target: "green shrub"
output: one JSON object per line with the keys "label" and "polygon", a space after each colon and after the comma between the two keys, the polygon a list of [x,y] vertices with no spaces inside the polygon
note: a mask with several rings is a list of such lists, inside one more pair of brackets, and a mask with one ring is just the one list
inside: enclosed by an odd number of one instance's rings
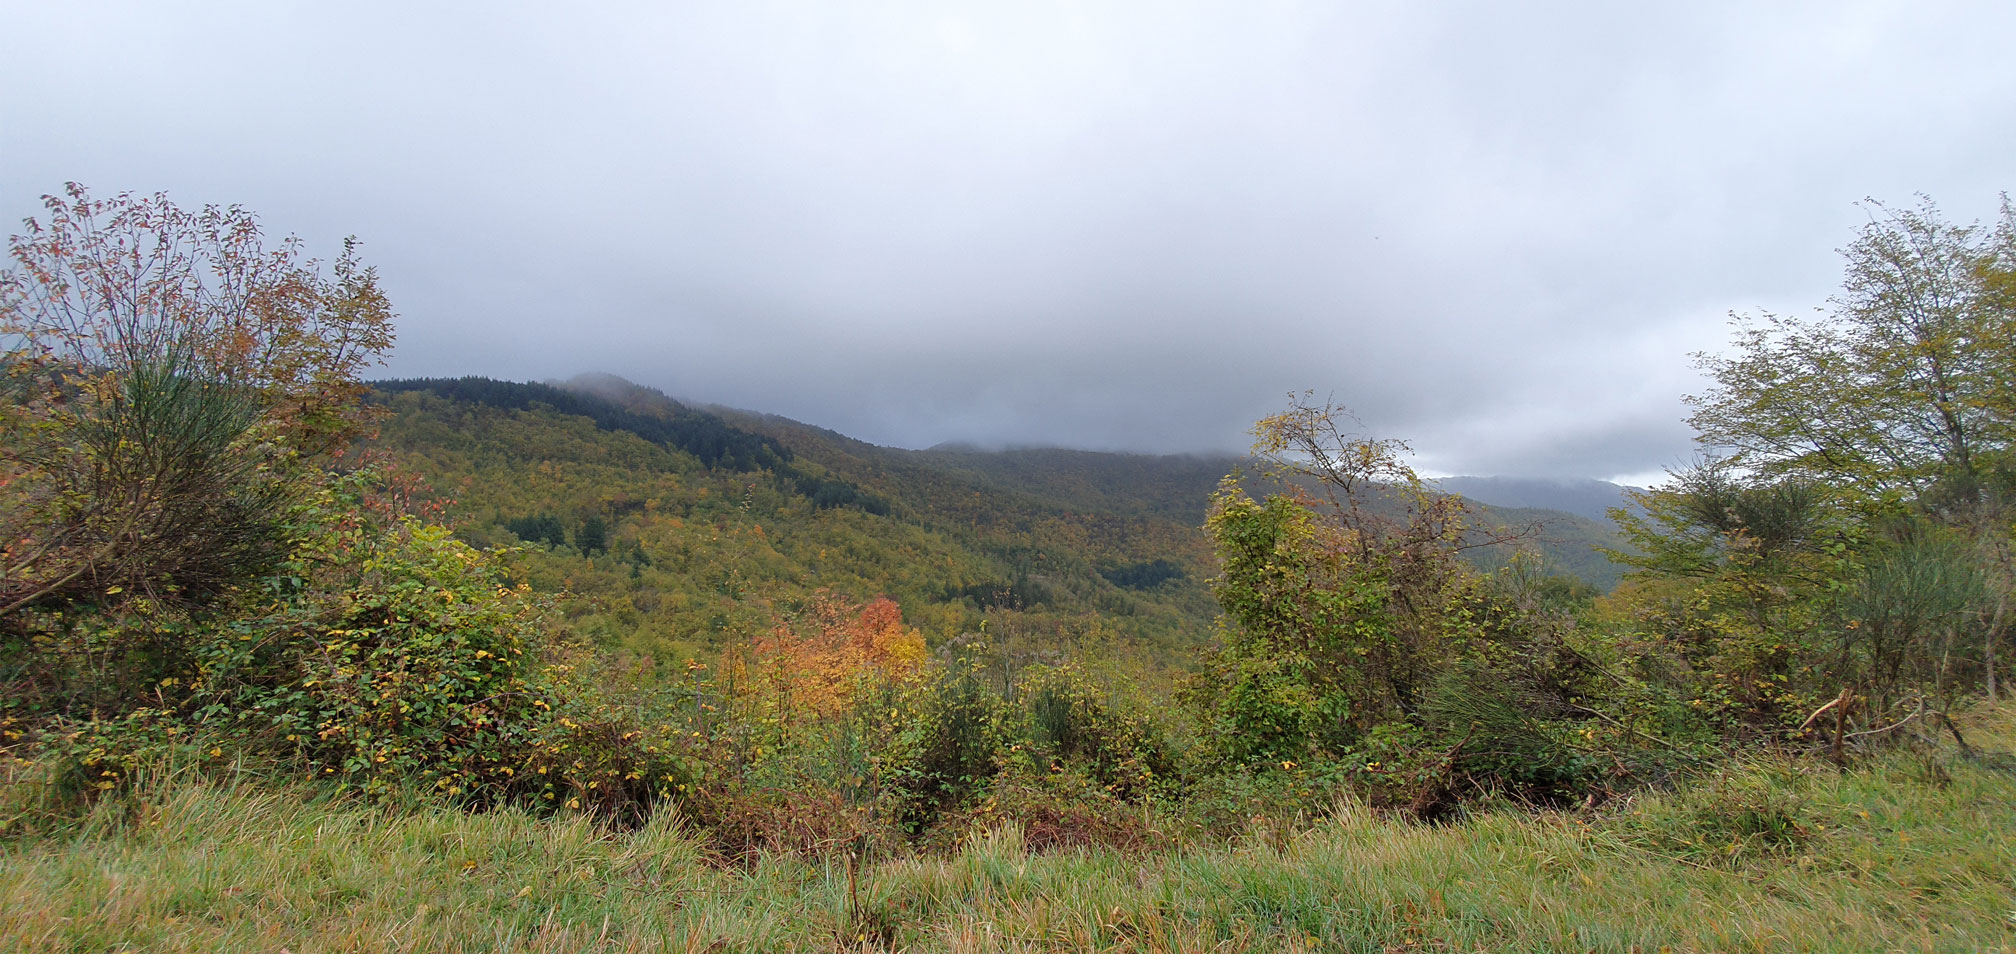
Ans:
{"label": "green shrub", "polygon": [[159,770],[179,756],[187,757],[196,751],[189,732],[168,713],[142,708],[119,717],[58,724],[42,738],[36,758],[45,770],[45,804],[55,809],[85,807],[105,797],[126,791],[152,770]]}
{"label": "green shrub", "polygon": [[1487,789],[1508,789],[1515,795],[1544,801],[1574,795],[1591,766],[1580,750],[1566,738],[1577,729],[1565,720],[1545,718],[1547,700],[1528,690],[1500,670],[1474,662],[1453,666],[1434,683],[1421,709],[1423,720],[1449,755],[1449,772],[1462,774],[1470,785]]}
{"label": "green shrub", "polygon": [[552,704],[528,677],[539,642],[539,607],[523,593],[497,587],[487,559],[449,537],[447,531],[406,518],[385,524],[357,517],[354,500],[332,488],[306,509],[304,524],[311,528],[281,574],[266,579],[269,612],[231,621],[203,645],[198,674],[198,722],[252,733],[261,741],[295,750],[321,773],[379,794],[408,781],[460,796],[502,782],[516,742],[510,735]]}
{"label": "green shrub", "polygon": [[1004,700],[981,679],[982,660],[976,655],[954,656],[913,693],[908,721],[892,740],[884,776],[898,803],[897,820],[907,831],[921,832],[944,810],[971,801],[1000,770],[1006,737]]}
{"label": "green shrub", "polygon": [[1044,772],[1067,765],[1079,767],[1102,791],[1122,800],[1136,800],[1174,782],[1179,769],[1163,727],[1148,716],[1144,707],[1123,700],[1093,684],[1082,671],[1066,666],[1033,668],[1024,673],[1019,688],[1023,742],[1013,747],[1022,761]]}
{"label": "green shrub", "polygon": [[1307,759],[1323,729],[1344,720],[1325,718],[1328,713],[1349,713],[1348,693],[1338,689],[1325,692],[1310,684],[1303,661],[1293,656],[1248,655],[1227,650],[1208,655],[1205,670],[1186,687],[1185,698],[1201,712],[1206,737],[1219,761],[1227,765],[1260,764]]}
{"label": "green shrub", "polygon": [[294,757],[317,776],[379,797],[414,789],[480,804],[525,800],[549,809],[564,806],[638,818],[650,803],[670,795],[687,772],[669,739],[647,740],[643,728],[567,678],[572,669],[547,658],[555,651],[546,604],[524,588],[502,586],[494,559],[411,517],[379,518],[360,508],[360,493],[371,477],[360,473],[325,490],[299,514],[303,539],[285,565],[261,590],[265,611],[220,623],[201,645],[190,704],[195,723],[240,735],[247,744]]}
{"label": "green shrub", "polygon": [[1363,783],[1341,763],[1304,764],[1288,762],[1271,765],[1242,767],[1197,778],[1184,788],[1181,797],[1163,805],[1170,817],[1158,821],[1158,829],[1166,837],[1181,841],[1207,844],[1228,842],[1258,830],[1285,832],[1307,825],[1355,799],[1351,792]]}

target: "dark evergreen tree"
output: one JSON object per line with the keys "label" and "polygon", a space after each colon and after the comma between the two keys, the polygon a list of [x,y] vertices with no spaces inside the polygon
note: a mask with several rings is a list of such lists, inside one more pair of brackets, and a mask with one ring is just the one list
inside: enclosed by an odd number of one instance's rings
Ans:
{"label": "dark evergreen tree", "polygon": [[575,547],[584,554],[606,552],[608,548],[608,524],[600,515],[587,518],[575,533]]}

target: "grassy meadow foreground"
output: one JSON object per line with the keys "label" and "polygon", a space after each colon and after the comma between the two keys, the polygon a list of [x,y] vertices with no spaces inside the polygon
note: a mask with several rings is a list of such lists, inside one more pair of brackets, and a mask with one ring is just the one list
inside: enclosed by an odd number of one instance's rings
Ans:
{"label": "grassy meadow foreground", "polygon": [[2016,951],[2016,710],[2006,707],[1961,719],[1974,758],[1948,746],[1890,753],[1838,770],[1823,762],[1757,758],[1669,791],[1643,794],[1581,813],[1483,809],[1453,825],[1426,825],[1381,817],[1347,801],[1303,825],[1264,818],[1230,842],[1172,840],[1151,848],[1029,850],[1019,826],[977,827],[955,849],[863,863],[852,877],[843,858],[768,854],[752,861],[724,860],[667,814],[636,830],[618,833],[585,816],[377,808],[218,769],[173,773],[79,819],[45,826],[0,845],[0,945],[15,951],[311,952],[332,951],[1417,951]]}

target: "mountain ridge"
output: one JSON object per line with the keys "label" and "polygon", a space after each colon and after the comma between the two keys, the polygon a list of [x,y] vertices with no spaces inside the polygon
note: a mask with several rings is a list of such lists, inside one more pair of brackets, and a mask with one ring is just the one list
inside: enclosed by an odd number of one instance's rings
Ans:
{"label": "mountain ridge", "polygon": [[[1230,472],[1254,470],[1239,456],[1128,454],[1055,448],[914,450],[881,446],[777,415],[684,401],[608,375],[582,382],[515,383],[476,378],[380,382],[374,396],[389,412],[377,443],[460,500],[452,515],[458,533],[479,546],[537,544],[519,557],[536,588],[574,591],[581,630],[614,647],[665,661],[695,654],[725,639],[767,631],[777,617],[827,588],[856,599],[891,595],[913,623],[938,640],[981,629],[1019,631],[1034,646],[1101,633],[1156,661],[1178,660],[1215,636],[1217,608],[1206,582],[1216,571],[1203,524],[1211,495]],[[1610,544],[1609,531],[1575,515],[1478,508],[1482,520],[1505,525],[1551,524],[1537,542],[1553,568],[1607,590],[1617,571],[1592,548]],[[1478,560],[1487,568],[1510,553]]]}
{"label": "mountain ridge", "polygon": [[1596,521],[1609,522],[1608,510],[1635,506],[1629,494],[1642,493],[1644,489],[1591,478],[1568,478],[1460,475],[1438,478],[1428,481],[1439,489],[1494,507],[1547,509],[1571,513]]}

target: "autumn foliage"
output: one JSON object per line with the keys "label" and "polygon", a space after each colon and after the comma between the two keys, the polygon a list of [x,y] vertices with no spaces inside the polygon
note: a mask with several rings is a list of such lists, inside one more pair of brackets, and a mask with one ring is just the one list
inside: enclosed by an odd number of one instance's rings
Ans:
{"label": "autumn foliage", "polygon": [[269,243],[254,214],[238,206],[182,210],[163,195],[92,198],[81,185],[70,183],[64,196],[45,196],[46,220],[26,220],[27,233],[9,238],[13,265],[0,285],[11,364],[65,372],[88,393],[124,383],[134,369],[165,366],[205,382],[246,390],[263,397],[262,416],[294,448],[321,451],[354,436],[366,410],[359,401],[366,389],[360,377],[391,346],[393,314],[373,269],[360,264],[355,240],[346,240],[339,258],[327,263],[309,257],[294,236]]}
{"label": "autumn foliage", "polygon": [[782,692],[797,712],[829,716],[849,709],[862,687],[878,680],[905,680],[917,674],[927,655],[922,633],[904,624],[898,603],[883,596],[862,606],[828,591],[818,595],[795,617],[780,620],[769,633],[751,640],[749,666],[756,683]]}
{"label": "autumn foliage", "polygon": [[8,240],[11,262],[0,281],[0,504],[0,621],[38,605],[125,593],[178,601],[200,601],[271,565],[285,549],[279,518],[301,484],[301,462],[339,447],[358,434],[367,417],[360,374],[390,346],[392,313],[371,269],[360,265],[352,242],[332,264],[308,258],[295,238],[268,244],[254,215],[236,206],[183,210],[159,195],[94,198],[73,182],[63,196],[45,197],[46,216]]}
{"label": "autumn foliage", "polygon": [[183,210],[160,195],[95,198],[74,183],[8,241],[12,264],[0,272],[0,720],[0,741],[41,751],[63,787],[95,799],[129,784],[145,766],[178,757],[264,759],[277,771],[389,798],[416,789],[471,803],[591,809],[615,819],[640,820],[683,773],[671,740],[653,738],[571,661],[585,654],[555,633],[544,601],[509,583],[509,568],[426,519],[439,514],[409,472],[343,451],[375,417],[361,375],[392,344],[392,310],[350,242],[333,263],[307,258],[297,239],[267,242],[255,216],[237,206]]}

